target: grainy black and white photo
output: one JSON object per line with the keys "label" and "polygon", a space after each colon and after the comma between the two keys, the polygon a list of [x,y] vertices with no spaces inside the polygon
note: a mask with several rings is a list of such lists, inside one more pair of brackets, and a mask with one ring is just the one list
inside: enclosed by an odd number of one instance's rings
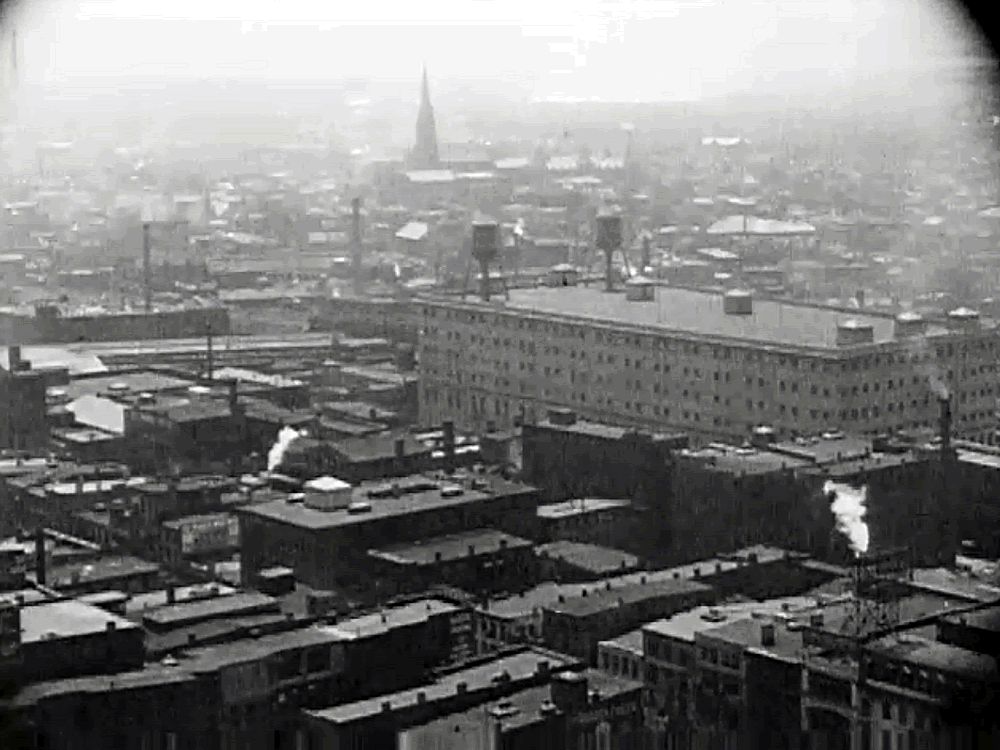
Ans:
{"label": "grainy black and white photo", "polygon": [[367,0],[0,0],[0,750],[991,750],[1000,746],[1000,64],[993,13],[958,0]]}

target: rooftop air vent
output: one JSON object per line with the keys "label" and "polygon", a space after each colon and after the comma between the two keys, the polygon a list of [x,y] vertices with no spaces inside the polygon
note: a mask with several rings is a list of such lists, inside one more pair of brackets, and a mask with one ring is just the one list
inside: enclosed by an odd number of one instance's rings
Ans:
{"label": "rooftop air vent", "polygon": [[872,324],[856,319],[850,319],[837,324],[836,341],[837,346],[851,346],[874,343],[874,330]]}
{"label": "rooftop air vent", "polygon": [[724,295],[723,300],[724,312],[728,315],[753,315],[753,298],[750,292],[743,290],[731,290]]}

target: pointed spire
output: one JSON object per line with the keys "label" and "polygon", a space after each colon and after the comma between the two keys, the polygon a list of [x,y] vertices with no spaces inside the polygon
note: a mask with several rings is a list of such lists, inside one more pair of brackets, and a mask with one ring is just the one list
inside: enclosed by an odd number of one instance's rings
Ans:
{"label": "pointed spire", "polygon": [[430,98],[428,78],[426,61],[423,65],[422,77],[421,100],[421,106],[430,106]]}
{"label": "pointed spire", "polygon": [[416,127],[416,142],[412,154],[413,166],[419,169],[434,169],[440,165],[434,113],[430,98],[428,78],[426,64],[424,64],[422,75],[421,98]]}

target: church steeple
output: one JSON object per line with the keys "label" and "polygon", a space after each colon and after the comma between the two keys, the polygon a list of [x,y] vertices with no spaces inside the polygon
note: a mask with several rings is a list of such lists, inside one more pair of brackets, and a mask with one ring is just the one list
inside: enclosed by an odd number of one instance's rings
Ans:
{"label": "church steeple", "polygon": [[426,64],[423,69],[421,93],[421,99],[416,126],[416,142],[412,154],[413,167],[428,169],[437,168],[440,164],[434,114],[431,104]]}

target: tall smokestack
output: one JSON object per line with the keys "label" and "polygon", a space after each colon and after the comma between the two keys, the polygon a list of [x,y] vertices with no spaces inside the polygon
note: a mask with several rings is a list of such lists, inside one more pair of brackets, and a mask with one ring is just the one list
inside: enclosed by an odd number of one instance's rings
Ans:
{"label": "tall smokestack", "polygon": [[207,351],[207,360],[206,364],[207,372],[207,377],[210,382],[213,378],[214,361],[213,363],[213,341],[211,324],[206,327]]}
{"label": "tall smokestack", "polygon": [[952,452],[951,437],[952,423],[951,394],[939,396],[940,416],[939,423],[941,446],[941,479],[937,507],[933,509],[937,516],[936,546],[937,550],[935,564],[950,566],[954,565],[958,549],[958,543],[954,521],[956,509],[955,496],[954,457]]}
{"label": "tall smokestack", "polygon": [[651,265],[651,236],[647,233],[643,233],[642,242],[642,267],[641,272],[645,274],[645,269]]}
{"label": "tall smokestack", "polygon": [[362,251],[361,202],[361,197],[354,197],[352,201],[352,241],[354,249],[352,270],[354,282],[354,290],[356,295],[360,296],[363,292],[362,265]]}
{"label": "tall smokestack", "polygon": [[147,313],[151,312],[152,302],[151,277],[151,259],[150,236],[150,223],[143,223],[143,273],[144,295],[144,306]]}
{"label": "tall smokestack", "polygon": [[35,536],[36,548],[35,552],[36,556],[36,580],[38,584],[43,586],[47,585],[47,578],[45,552],[45,537],[43,527],[37,527]]}

